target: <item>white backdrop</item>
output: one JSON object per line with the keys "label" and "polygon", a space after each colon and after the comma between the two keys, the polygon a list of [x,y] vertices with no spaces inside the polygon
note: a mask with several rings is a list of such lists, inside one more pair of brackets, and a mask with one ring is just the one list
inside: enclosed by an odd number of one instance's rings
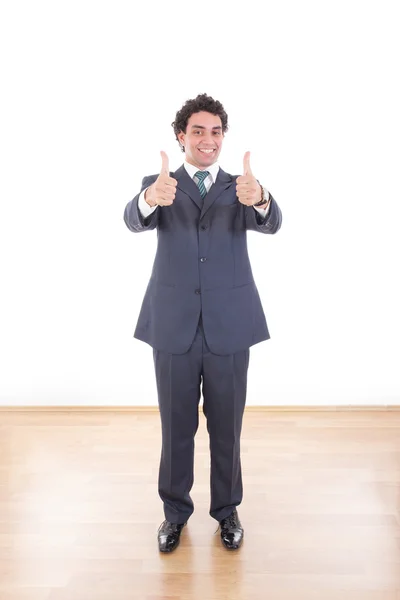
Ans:
{"label": "white backdrop", "polygon": [[202,3],[169,1],[162,4],[127,2],[3,2],[0,16],[1,84],[1,201],[0,224],[1,280],[0,340],[0,404],[10,405],[153,405],[157,403],[151,347],[132,338],[156,249],[156,231],[133,235],[122,222],[125,205],[140,189],[142,176],[160,171],[160,149],[167,151],[172,171],[183,161],[170,124],[184,101],[204,92],[223,102],[231,125],[220,157],[220,166],[230,173],[241,173],[244,152],[250,149],[253,174],[271,190],[283,212],[283,227],[274,237],[248,232],[250,257],[272,338],[251,348],[248,387],[248,405],[317,405],[400,404],[399,179],[400,102],[399,77],[400,37],[395,1],[277,1],[264,3],[262,13],[258,1]]}

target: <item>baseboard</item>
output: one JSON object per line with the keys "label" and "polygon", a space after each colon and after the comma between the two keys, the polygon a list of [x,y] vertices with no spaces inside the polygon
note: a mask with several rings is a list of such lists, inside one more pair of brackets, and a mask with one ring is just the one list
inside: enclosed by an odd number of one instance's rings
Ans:
{"label": "baseboard", "polygon": [[[322,406],[316,405],[278,405],[274,406],[268,405],[253,405],[245,407],[245,412],[341,412],[374,411],[400,411],[400,405],[326,405]],[[35,406],[29,405],[27,406],[0,406],[0,412],[104,412],[119,413],[142,412],[158,412],[158,406],[87,406],[89,405],[81,406],[70,406],[66,405],[62,406]],[[198,409],[202,411],[201,404]]]}

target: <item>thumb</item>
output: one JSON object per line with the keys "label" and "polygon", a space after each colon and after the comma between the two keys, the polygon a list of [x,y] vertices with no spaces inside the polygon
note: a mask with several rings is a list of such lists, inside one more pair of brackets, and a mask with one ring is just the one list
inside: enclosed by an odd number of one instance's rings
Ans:
{"label": "thumb", "polygon": [[169,160],[167,155],[164,151],[160,151],[162,162],[161,173],[163,173],[163,172],[169,176]]}
{"label": "thumb", "polygon": [[250,165],[250,152],[248,151],[244,154],[243,167],[244,175],[252,175],[252,173]]}

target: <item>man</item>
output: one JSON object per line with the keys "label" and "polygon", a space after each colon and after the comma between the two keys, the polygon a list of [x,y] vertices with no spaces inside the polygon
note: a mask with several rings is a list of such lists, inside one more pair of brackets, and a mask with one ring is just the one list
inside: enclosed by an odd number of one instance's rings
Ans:
{"label": "man", "polygon": [[210,439],[211,467],[211,498],[210,515],[219,522],[222,542],[227,549],[235,550],[241,546],[244,532],[236,508],[241,502],[243,494],[240,455],[240,437],[245,403],[250,346],[270,338],[268,328],[248,257],[246,235],[247,229],[273,235],[280,229],[282,217],[280,209],[266,188],[262,187],[251,171],[249,151],[245,153],[243,176],[231,175],[222,170],[217,163],[228,126],[226,113],[222,104],[203,93],[184,104],[172,124],[176,137],[185,156],[185,163],[174,172],[169,172],[168,156],[161,151],[162,162],[161,173],[143,178],[141,190],[125,208],[124,219],[130,231],[139,232],[157,229],[158,243],[154,264],[135,330],[134,337],[152,346],[162,427],[162,447],[158,483],[160,496],[164,504],[165,519],[158,531],[159,551],[170,552],[178,546],[182,529],[195,509],[190,494],[193,483],[194,439],[198,426],[198,408],[202,383],[203,407]]}

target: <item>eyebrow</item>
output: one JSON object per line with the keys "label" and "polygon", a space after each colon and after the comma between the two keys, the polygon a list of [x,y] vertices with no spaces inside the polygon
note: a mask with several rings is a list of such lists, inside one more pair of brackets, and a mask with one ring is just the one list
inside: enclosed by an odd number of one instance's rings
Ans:
{"label": "eyebrow", "polygon": [[[191,127],[193,128],[206,129],[206,127],[199,125],[192,125]],[[222,129],[222,127],[220,126],[215,126],[211,129]]]}

